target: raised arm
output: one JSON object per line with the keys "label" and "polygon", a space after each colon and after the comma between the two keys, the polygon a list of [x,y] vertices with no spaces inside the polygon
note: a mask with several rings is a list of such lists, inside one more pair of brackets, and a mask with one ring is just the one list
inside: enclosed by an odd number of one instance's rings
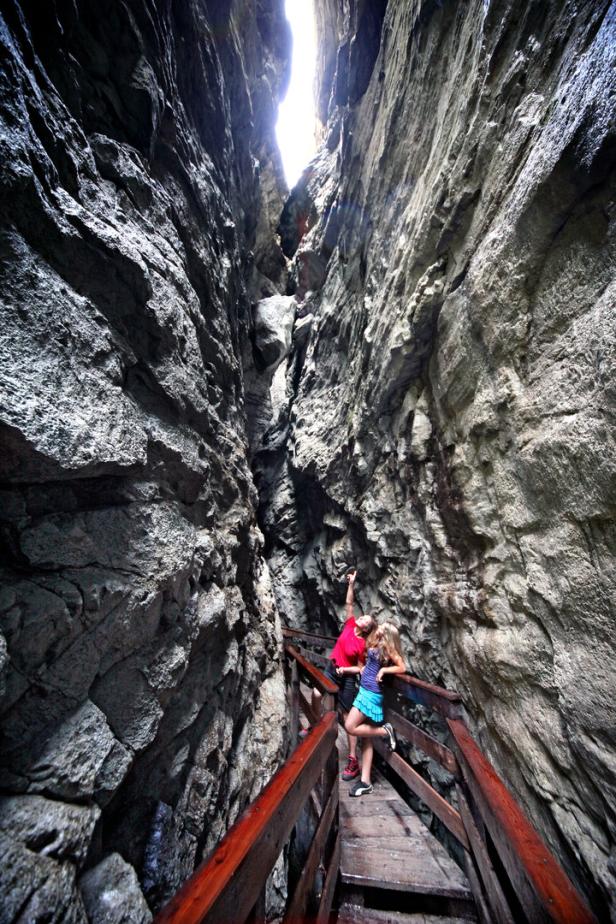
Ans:
{"label": "raised arm", "polygon": [[353,616],[354,590],[354,585],[357,572],[354,570],[349,572],[346,576],[348,583],[346,598],[346,618],[347,620]]}

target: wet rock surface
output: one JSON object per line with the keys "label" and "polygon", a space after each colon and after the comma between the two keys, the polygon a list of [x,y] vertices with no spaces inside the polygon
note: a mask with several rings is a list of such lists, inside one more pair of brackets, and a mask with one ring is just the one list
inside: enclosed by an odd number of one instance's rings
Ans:
{"label": "wet rock surface", "polygon": [[[285,206],[280,228],[285,252],[294,257],[288,283],[298,301],[297,316],[312,315],[311,331],[287,360],[287,416],[259,455],[262,518],[279,607],[293,624],[333,632],[344,600],[344,568],[358,565],[360,606],[399,623],[413,672],[462,692],[482,744],[573,878],[603,917],[616,914],[614,783],[616,778],[614,600],[614,359],[616,352],[614,200],[616,7],[603,1],[574,9],[566,4],[389,2],[382,23],[360,26],[362,6],[322,0],[317,7],[322,38],[319,102],[324,144]],[[354,49],[380,25],[379,48],[367,39],[371,73]]]}
{"label": "wet rock surface", "polygon": [[[0,384],[1,710],[0,784],[4,794],[2,920],[149,921],[142,883],[154,911],[171,895],[270,776],[284,751],[284,698],[281,692],[279,620],[257,522],[257,496],[249,467],[243,363],[252,369],[253,305],[286,286],[286,263],[275,234],[285,191],[273,130],[277,101],[287,79],[289,40],[280,0],[219,3],[36,3],[8,1],[0,19],[0,161],[2,302]],[[164,805],[166,824],[155,828]]]}

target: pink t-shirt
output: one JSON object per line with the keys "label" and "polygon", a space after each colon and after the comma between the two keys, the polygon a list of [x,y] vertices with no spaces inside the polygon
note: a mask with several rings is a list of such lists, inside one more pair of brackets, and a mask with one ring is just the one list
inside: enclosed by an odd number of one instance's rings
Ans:
{"label": "pink t-shirt", "polygon": [[329,657],[340,667],[345,667],[356,666],[360,660],[363,660],[365,655],[365,638],[355,635],[356,621],[352,615],[345,623],[342,631]]}

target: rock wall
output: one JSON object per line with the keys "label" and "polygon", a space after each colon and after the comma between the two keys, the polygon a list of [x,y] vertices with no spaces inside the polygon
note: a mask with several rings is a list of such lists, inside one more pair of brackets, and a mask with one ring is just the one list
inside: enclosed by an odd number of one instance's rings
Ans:
{"label": "rock wall", "polygon": [[359,604],[400,624],[412,669],[421,676],[456,688],[463,694],[482,744],[600,916],[616,918],[616,803],[615,514],[616,308],[615,174],[616,4],[603,0],[594,3],[425,0],[386,3],[318,1],[322,68],[317,100],[324,125],[322,148],[285,205],[280,227],[283,250],[294,259],[288,282],[302,320],[288,364],[284,409],[266,433],[256,458],[262,489],[262,513],[279,606],[294,623],[332,631],[344,598],[343,568],[354,562],[360,570]]}
{"label": "rock wall", "polygon": [[253,376],[251,304],[284,288],[287,267],[274,233],[285,191],[273,131],[276,106],[287,77],[289,44],[282,0],[188,0],[182,3],[107,0],[103,2],[6,0],[0,20],[0,150],[2,305],[0,341],[2,588],[0,592],[2,745],[0,757],[1,921],[145,921],[160,906],[268,777],[280,759],[285,718],[279,659],[279,623],[256,517],[257,497],[248,462],[244,375]]}

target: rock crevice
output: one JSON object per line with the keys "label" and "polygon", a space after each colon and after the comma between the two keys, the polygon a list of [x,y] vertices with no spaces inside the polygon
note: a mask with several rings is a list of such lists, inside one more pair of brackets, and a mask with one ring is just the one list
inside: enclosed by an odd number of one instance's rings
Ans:
{"label": "rock crevice", "polygon": [[[264,530],[278,604],[294,625],[332,631],[344,598],[343,569],[356,563],[361,574],[360,606],[399,623],[413,671],[462,692],[483,745],[568,871],[602,916],[614,915],[614,645],[612,637],[614,586],[614,397],[610,376],[615,350],[614,109],[615,5],[598,2],[575,12],[566,4],[524,5],[506,1],[466,4],[419,2],[378,5],[379,29],[364,30],[361,3],[340,4],[325,0],[317,4],[321,58],[318,96],[323,145],[285,204],[280,228],[283,247],[292,260],[288,284],[302,312],[313,315],[308,340],[288,359],[288,418],[278,426],[288,442],[258,453]],[[364,43],[371,69],[349,78],[352,52]]]}

